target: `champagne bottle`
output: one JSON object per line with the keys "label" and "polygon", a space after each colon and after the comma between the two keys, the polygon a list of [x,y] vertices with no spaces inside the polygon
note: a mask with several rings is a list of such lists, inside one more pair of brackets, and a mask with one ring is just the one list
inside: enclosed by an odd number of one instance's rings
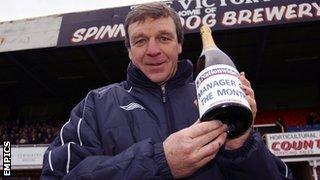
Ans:
{"label": "champagne bottle", "polygon": [[200,121],[219,120],[228,125],[228,138],[231,139],[240,136],[250,128],[253,120],[252,114],[250,106],[245,97],[245,94],[240,87],[239,73],[230,57],[220,50],[216,45],[211,34],[210,28],[206,26],[202,26],[200,29],[201,38],[202,38],[203,49],[197,63],[196,74],[198,74],[195,81],[196,87],[199,111],[200,117]]}

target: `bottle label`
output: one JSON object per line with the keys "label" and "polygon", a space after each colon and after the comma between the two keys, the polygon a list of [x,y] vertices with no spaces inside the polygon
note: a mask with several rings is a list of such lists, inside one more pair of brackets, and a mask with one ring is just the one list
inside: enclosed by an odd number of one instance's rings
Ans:
{"label": "bottle label", "polygon": [[227,65],[221,64],[216,65],[212,65],[202,70],[197,77],[195,82],[196,86],[198,105],[200,114],[200,118],[212,107],[224,104],[230,103],[234,103],[245,106],[251,109],[245,97],[247,97],[243,91],[240,86],[241,82],[239,79],[240,74],[234,67]]}

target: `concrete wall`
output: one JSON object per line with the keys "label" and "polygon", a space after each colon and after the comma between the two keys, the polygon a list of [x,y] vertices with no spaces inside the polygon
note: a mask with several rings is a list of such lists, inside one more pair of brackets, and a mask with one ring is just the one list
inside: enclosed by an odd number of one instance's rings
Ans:
{"label": "concrete wall", "polygon": [[4,52],[20,50],[31,49],[52,47],[56,46],[59,34],[60,26],[61,28],[62,15],[60,16],[51,16],[38,18],[30,19],[15,21],[4,22],[0,23],[0,52]]}

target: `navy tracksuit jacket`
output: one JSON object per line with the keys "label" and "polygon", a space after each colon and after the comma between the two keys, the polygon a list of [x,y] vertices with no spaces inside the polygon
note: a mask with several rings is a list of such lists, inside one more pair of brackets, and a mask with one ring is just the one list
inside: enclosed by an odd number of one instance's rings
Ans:
{"label": "navy tracksuit jacket", "polygon": [[[162,142],[171,134],[193,124],[198,117],[198,111],[194,105],[196,94],[192,74],[193,68],[191,62],[187,60],[178,61],[178,70],[174,77],[168,81],[164,89],[150,81],[143,73],[130,63],[128,67],[127,80],[118,84],[114,84],[91,91],[72,111],[69,121],[64,124],[58,137],[50,145],[45,154],[41,179],[127,179],[131,180],[150,179],[173,179],[164,154]],[[257,133],[253,133],[242,148],[230,151],[220,150],[215,159],[186,179],[212,179],[216,180],[229,179],[267,179],[265,180],[291,178],[291,174],[285,164],[270,153]]]}

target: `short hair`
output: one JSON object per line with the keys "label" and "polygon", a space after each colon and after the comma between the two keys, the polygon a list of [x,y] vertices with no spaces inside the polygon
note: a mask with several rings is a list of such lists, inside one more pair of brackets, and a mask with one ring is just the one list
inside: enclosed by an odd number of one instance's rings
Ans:
{"label": "short hair", "polygon": [[173,19],[175,25],[177,37],[179,43],[183,44],[184,36],[183,28],[182,27],[180,18],[176,11],[165,4],[166,3],[160,2],[152,2],[154,3],[150,3],[139,5],[129,12],[125,20],[124,26],[125,30],[125,46],[130,49],[130,41],[128,33],[128,28],[132,23],[144,21],[147,18],[157,19],[161,18],[170,17]]}

